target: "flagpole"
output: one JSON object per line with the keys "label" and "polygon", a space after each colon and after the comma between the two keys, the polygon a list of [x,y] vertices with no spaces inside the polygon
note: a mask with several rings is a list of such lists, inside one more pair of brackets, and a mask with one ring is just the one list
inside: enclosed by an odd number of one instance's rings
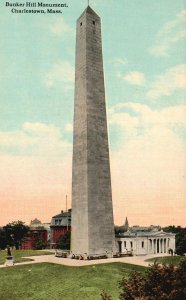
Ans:
{"label": "flagpole", "polygon": [[67,232],[68,230],[68,213],[67,200],[67,194],[66,196],[66,209],[67,223]]}

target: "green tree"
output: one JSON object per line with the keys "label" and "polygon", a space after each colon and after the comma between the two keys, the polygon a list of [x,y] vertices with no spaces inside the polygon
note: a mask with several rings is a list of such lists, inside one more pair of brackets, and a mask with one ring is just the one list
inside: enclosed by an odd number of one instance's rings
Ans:
{"label": "green tree", "polygon": [[38,239],[40,240],[37,240],[35,244],[35,248],[36,250],[40,250],[45,249],[47,245],[46,244],[44,240],[42,239]]}
{"label": "green tree", "polygon": [[0,228],[0,249],[4,250],[5,249],[7,245],[6,234],[4,230],[5,229]]}
{"label": "green tree", "polygon": [[[123,278],[120,283],[121,292],[119,299],[122,300],[181,300],[186,299],[186,259],[183,259],[180,263],[178,267],[171,265],[161,265],[156,263],[152,266],[143,274],[138,272],[132,272],[128,278]],[[111,300],[112,298],[104,292],[101,295],[103,300]]]}
{"label": "green tree", "polygon": [[186,228],[183,228],[179,226],[175,227],[176,226],[169,226],[162,229],[166,232],[171,232],[176,234],[176,254],[181,255],[185,254],[186,252]]}
{"label": "green tree", "polygon": [[25,236],[26,236],[29,229],[29,227],[23,224],[25,223],[21,221],[15,221],[11,223],[10,223],[3,227],[3,229],[5,232],[7,244],[11,246],[15,246],[17,250],[21,246],[21,242],[22,242]]}
{"label": "green tree", "polygon": [[127,230],[124,225],[122,226],[117,226],[117,224],[114,228],[115,230],[115,234],[118,235],[118,234],[122,234],[127,231]]}
{"label": "green tree", "polygon": [[65,235],[60,238],[57,243],[57,248],[65,250],[70,250],[70,242],[71,234],[69,230]]}
{"label": "green tree", "polygon": [[186,252],[186,235],[178,238],[180,239],[177,241],[176,250],[176,254],[180,255],[184,255]]}

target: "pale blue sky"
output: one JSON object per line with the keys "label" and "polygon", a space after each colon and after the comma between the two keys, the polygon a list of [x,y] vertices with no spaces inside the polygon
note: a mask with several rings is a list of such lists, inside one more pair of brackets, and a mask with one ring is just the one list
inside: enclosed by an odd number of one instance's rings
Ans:
{"label": "pale blue sky", "polygon": [[[184,0],[171,0],[91,0],[90,5],[100,16],[102,20],[102,29],[105,81],[112,164],[117,164],[116,157],[121,154],[121,164],[125,169],[131,143],[141,145],[141,149],[136,149],[129,169],[137,168],[136,160],[140,160],[142,150],[146,157],[146,151],[151,152],[157,143],[163,145],[153,156],[149,156],[149,166],[153,161],[156,166],[160,163],[159,168],[154,167],[148,186],[151,191],[155,181],[158,187],[162,183],[156,177],[163,168],[165,177],[169,176],[171,163],[179,152],[180,160],[176,178],[169,178],[168,183],[173,189],[172,194],[176,193],[177,189],[181,190],[183,185],[182,180],[185,175],[183,166],[185,162],[185,143],[184,78],[184,39],[185,35],[183,22],[184,10]],[[64,9],[62,15],[52,14],[37,15],[25,14],[11,14],[9,9],[1,1],[0,8],[0,67],[1,71],[0,78],[0,154],[3,160],[10,155],[12,159],[20,157],[52,157],[59,162],[71,156],[72,130],[74,91],[75,30],[76,20],[86,7],[88,1],[67,0],[69,7]],[[127,197],[124,191],[120,191],[121,200],[115,190],[118,189],[117,184],[113,188],[116,216],[121,209],[127,210],[122,201],[123,197]],[[183,191],[179,197],[180,201],[178,216],[175,222],[179,223],[179,217],[182,221],[183,201]],[[113,182],[121,180],[113,167]],[[165,160],[166,151],[170,151],[166,166],[159,161]],[[58,0],[44,0],[45,3],[63,3]],[[55,152],[49,148],[49,143],[54,143]],[[19,162],[14,168],[15,173],[19,172]],[[43,137],[44,133],[49,135],[48,143]],[[128,196],[135,204],[137,191],[134,197]],[[7,172],[5,167],[0,170],[2,175]],[[5,184],[0,193],[4,196]],[[140,166],[142,176],[143,178],[143,166]],[[138,176],[134,175],[134,180],[138,181]],[[15,183],[18,190],[20,184]],[[145,178],[150,175],[144,173]],[[120,216],[117,222],[121,222]],[[38,214],[41,213],[38,207]],[[165,154],[161,156],[160,152]]]}
{"label": "pale blue sky", "polygon": [[[10,14],[1,2],[3,13],[1,13],[1,71],[1,88],[2,102],[0,126],[3,130],[19,128],[24,121],[53,123],[61,127],[63,123],[72,121],[73,91],[73,83],[70,90],[65,91],[59,79],[52,88],[45,88],[45,76],[58,61],[68,61],[73,67],[75,52],[75,21],[86,6],[86,0],[78,1],[67,1],[69,8],[63,10],[63,16],[49,15],[42,15]],[[160,1],[138,0],[128,1],[124,0],[112,1],[91,0],[91,5],[102,18],[102,24],[104,59],[107,99],[109,106],[122,101],[131,101],[145,103],[155,108],[169,105],[182,102],[183,98],[178,96],[179,91],[175,91],[179,99],[174,100],[166,98],[162,101],[151,102],[146,96],[146,92],[149,88],[150,83],[154,80],[155,76],[159,75],[169,68],[183,63],[183,39],[172,45],[167,51],[167,56],[157,56],[151,55],[149,50],[155,43],[157,34],[167,22],[175,21],[177,16],[184,8],[183,1]],[[144,73],[147,79],[146,84],[137,86],[131,85],[124,81],[118,79],[118,74],[124,75],[132,70]],[[183,23],[179,23],[172,31],[173,36],[177,30],[183,30]],[[52,26],[62,26],[58,33],[52,32]],[[68,28],[63,30],[63,23],[62,18]],[[119,60],[124,60],[125,64],[119,63]]]}

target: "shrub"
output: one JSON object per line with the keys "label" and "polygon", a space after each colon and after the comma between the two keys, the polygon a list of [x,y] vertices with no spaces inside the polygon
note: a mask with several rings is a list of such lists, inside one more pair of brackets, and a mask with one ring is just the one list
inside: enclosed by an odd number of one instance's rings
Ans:
{"label": "shrub", "polygon": [[65,235],[60,238],[57,243],[57,248],[65,250],[70,250],[70,240],[71,234],[69,230]]}
{"label": "shrub", "polygon": [[[143,274],[136,272],[131,273],[128,279],[123,278],[120,283],[121,292],[119,300],[181,300],[186,299],[186,261],[185,259],[180,262],[178,268],[173,265],[162,265],[155,263]],[[111,300],[112,298],[104,292],[101,295],[103,300]]]}
{"label": "shrub", "polygon": [[46,248],[47,245],[46,244],[44,240],[40,239],[36,241],[34,249],[35,248],[37,250],[41,250]]}

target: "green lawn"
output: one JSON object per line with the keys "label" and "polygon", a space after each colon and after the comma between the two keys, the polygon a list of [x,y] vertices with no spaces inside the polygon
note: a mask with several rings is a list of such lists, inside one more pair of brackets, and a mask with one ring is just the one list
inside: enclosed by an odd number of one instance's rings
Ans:
{"label": "green lawn", "polygon": [[[12,251],[11,251],[13,256],[16,263],[25,261],[29,261],[32,259],[27,259],[23,257],[27,256],[34,256],[52,254],[52,253],[46,250],[18,250],[14,250]],[[6,259],[7,251],[3,250],[1,250],[0,253],[0,264],[4,264]]]}
{"label": "green lawn", "polygon": [[180,261],[180,260],[185,259],[186,259],[186,256],[185,258],[182,256],[168,256],[164,257],[152,258],[145,261],[149,262],[153,262],[152,263],[156,261],[157,262],[163,264],[171,264],[178,265]]}
{"label": "green lawn", "polygon": [[17,266],[0,269],[0,300],[7,300],[11,299],[14,300],[23,299],[28,300],[32,299],[37,300],[59,300],[97,300],[101,299],[100,292],[104,290],[113,296],[113,300],[118,300],[119,291],[118,284],[122,277],[127,276],[134,269],[142,272],[147,268],[143,267],[120,263],[104,264],[80,267],[70,267],[61,265],[46,263],[36,264]]}

